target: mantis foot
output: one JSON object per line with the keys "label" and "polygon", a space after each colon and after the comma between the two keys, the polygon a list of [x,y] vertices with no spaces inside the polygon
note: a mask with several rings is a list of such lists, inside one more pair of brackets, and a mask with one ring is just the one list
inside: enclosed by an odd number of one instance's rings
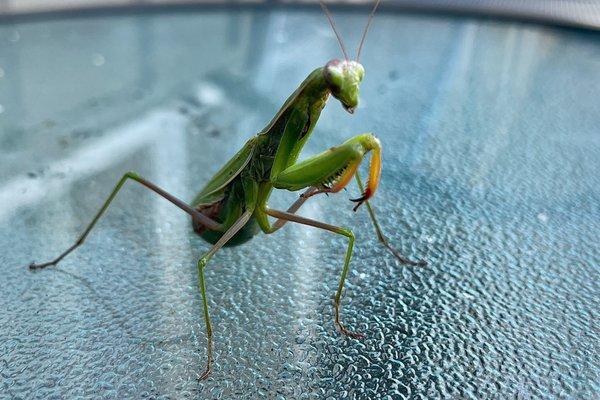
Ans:
{"label": "mantis foot", "polygon": [[198,376],[198,380],[201,381],[206,380],[210,374],[211,372],[211,368],[209,363],[206,367],[205,371],[200,375]]}
{"label": "mantis foot", "polygon": [[427,262],[424,260],[418,260],[414,261],[407,258],[403,256],[399,251],[389,244],[387,238],[383,236],[379,236],[380,242],[397,258],[400,263],[413,266],[426,266]]}
{"label": "mantis foot", "polygon": [[29,269],[32,270],[42,269],[49,266],[53,266],[57,264],[59,262],[56,260],[53,261],[40,264],[32,263],[29,265]]}
{"label": "mantis foot", "polygon": [[361,333],[357,332],[350,331],[343,325],[339,322],[336,323],[336,324],[340,332],[344,335],[351,337],[355,339],[360,340],[365,338],[365,335]]}
{"label": "mantis foot", "polygon": [[57,257],[51,261],[44,263],[40,264],[32,263],[29,265],[29,269],[32,270],[42,269],[49,266],[54,266],[58,264],[62,259],[83,243],[83,239],[79,239],[76,243],[61,254]]}
{"label": "mantis foot", "polygon": [[210,374],[212,370],[211,365],[212,367],[212,335],[210,332],[208,336],[207,361],[206,366],[204,371],[201,375],[197,376],[199,381],[206,380]]}
{"label": "mantis foot", "polygon": [[335,324],[336,326],[342,334],[359,340],[365,338],[365,335],[361,333],[355,332],[349,330],[340,322],[339,317],[339,303],[335,302]]}

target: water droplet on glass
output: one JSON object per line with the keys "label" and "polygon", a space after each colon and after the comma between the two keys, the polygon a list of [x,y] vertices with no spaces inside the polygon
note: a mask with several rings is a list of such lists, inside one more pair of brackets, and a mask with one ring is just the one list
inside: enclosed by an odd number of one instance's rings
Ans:
{"label": "water droplet on glass", "polygon": [[9,41],[15,43],[19,41],[20,40],[20,36],[19,32],[15,30],[16,31],[13,31],[9,38]]}
{"label": "water droplet on glass", "polygon": [[98,67],[104,65],[105,63],[105,59],[103,55],[98,53],[94,53],[92,56],[92,63],[93,65]]}

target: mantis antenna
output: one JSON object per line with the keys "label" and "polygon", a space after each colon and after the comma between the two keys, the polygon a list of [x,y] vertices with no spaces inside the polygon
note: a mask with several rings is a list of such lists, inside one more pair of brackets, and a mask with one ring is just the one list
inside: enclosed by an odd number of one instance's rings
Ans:
{"label": "mantis antenna", "polygon": [[321,0],[319,0],[321,7],[326,15],[333,30],[337,38],[345,59],[346,61],[348,60],[348,56],[344,45],[340,35],[339,34],[337,30],[332,16],[324,2]]}
{"label": "mantis antenna", "polygon": [[369,16],[367,24],[365,27],[357,52],[356,62],[358,62],[360,57],[360,55],[366,36],[367,33],[373,18],[377,8],[381,0],[377,0]]}

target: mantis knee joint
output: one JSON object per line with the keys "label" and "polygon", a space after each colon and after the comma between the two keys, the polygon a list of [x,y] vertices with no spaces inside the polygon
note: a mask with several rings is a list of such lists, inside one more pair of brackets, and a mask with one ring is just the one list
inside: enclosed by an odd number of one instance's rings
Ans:
{"label": "mantis knee joint", "polygon": [[200,258],[197,264],[198,269],[199,271],[203,271],[209,260],[209,258],[207,257],[203,257],[201,258]]}
{"label": "mantis knee joint", "polygon": [[339,233],[347,237],[351,240],[353,241],[355,238],[354,234],[352,231],[352,230],[345,228],[340,228],[338,232]]}
{"label": "mantis knee joint", "polygon": [[132,171],[129,171],[124,174],[124,177],[132,179],[136,179],[141,177],[137,174],[138,173]]}

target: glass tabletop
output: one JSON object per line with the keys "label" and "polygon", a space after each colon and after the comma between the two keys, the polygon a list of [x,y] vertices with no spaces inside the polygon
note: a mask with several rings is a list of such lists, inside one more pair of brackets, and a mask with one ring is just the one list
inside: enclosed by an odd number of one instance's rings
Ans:
{"label": "glass tabletop", "polygon": [[[26,265],[53,257],[72,243],[125,171],[133,170],[182,198],[190,201],[211,175],[266,123],[309,72],[339,55],[338,45],[322,14],[307,10],[224,10],[105,16],[1,24],[0,34],[0,398],[267,398],[330,399],[471,398],[593,398],[599,392],[599,309],[600,155],[598,84],[600,80],[600,37],[598,33],[452,16],[378,14],[361,57],[366,70],[359,109],[352,117],[331,99],[301,157],[320,152],[359,133],[374,132],[383,142],[384,162],[381,185],[372,203],[391,242],[409,257],[427,259],[427,267],[401,266],[378,242],[364,208],[353,214],[350,199],[359,193],[353,184],[343,193],[311,199],[299,214],[355,230],[357,240],[341,313],[348,326],[367,335],[361,341],[341,336],[334,328],[332,299],[341,271],[346,241],[327,232],[292,224],[273,235],[259,235],[247,244],[218,252],[207,271],[208,298],[214,325],[215,367],[208,381],[197,381],[207,355],[195,261],[210,247],[192,232],[189,218],[169,203],[129,183],[84,245],[55,268],[32,272]],[[339,10],[335,17],[349,48],[358,42],[366,15]],[[276,192],[271,205],[282,209],[297,198],[297,193]]]}

